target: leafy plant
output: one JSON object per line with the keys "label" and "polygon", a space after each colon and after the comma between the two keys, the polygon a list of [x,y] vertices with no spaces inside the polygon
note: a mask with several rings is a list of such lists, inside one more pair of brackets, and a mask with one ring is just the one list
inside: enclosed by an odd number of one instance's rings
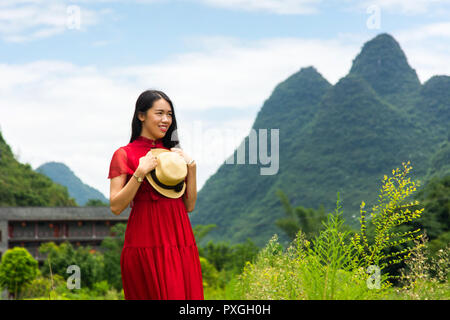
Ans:
{"label": "leafy plant", "polygon": [[400,282],[403,286],[395,291],[405,299],[443,299],[448,300],[450,290],[449,281],[449,266],[450,260],[449,256],[450,248],[441,249],[437,252],[437,256],[430,259],[428,243],[428,237],[424,236],[415,241],[415,246],[410,257],[405,261],[406,266],[401,271]]}
{"label": "leafy plant", "polygon": [[21,294],[23,289],[27,284],[35,279],[38,274],[38,263],[25,248],[19,247],[15,247],[7,250],[2,257],[0,265],[0,287],[7,289],[10,295],[14,298],[18,298]]}
{"label": "leafy plant", "polygon": [[292,207],[286,194],[281,190],[277,190],[277,194],[282,204],[287,216],[276,220],[275,224],[285,232],[292,241],[300,229],[305,233],[308,239],[309,239],[316,235],[322,228],[322,223],[326,218],[325,209],[323,205],[320,206],[318,210],[311,208],[304,208],[302,205],[294,208]]}
{"label": "leafy plant", "polygon": [[420,217],[425,208],[418,209],[411,211],[409,207],[419,204],[417,200],[413,203],[404,203],[405,199],[416,189],[416,183],[405,177],[413,167],[408,166],[410,162],[402,163],[404,169],[401,173],[398,168],[392,171],[393,176],[389,178],[385,175],[383,180],[383,184],[377,205],[372,208],[372,212],[370,216],[370,221],[375,228],[373,241],[369,241],[367,234],[367,226],[365,206],[364,200],[361,204],[360,209],[360,221],[361,227],[360,232],[354,235],[351,240],[358,253],[353,262],[355,268],[361,266],[366,268],[372,265],[378,266],[381,270],[390,265],[398,263],[406,259],[410,256],[413,247],[406,248],[401,250],[394,250],[387,254],[385,253],[387,249],[396,247],[401,244],[413,241],[421,237],[419,233],[420,229],[403,232],[394,232],[394,228],[412,221]]}
{"label": "leafy plant", "polygon": [[71,265],[77,265],[81,271],[81,286],[92,288],[95,283],[103,280],[104,261],[102,253],[93,252],[89,246],[85,247],[80,246],[80,247],[74,250],[73,246],[67,241],[60,244],[59,246],[52,242],[43,243],[38,250],[42,253],[47,254],[46,260],[41,267],[42,274],[46,276],[50,276],[50,272],[53,274],[58,274],[66,279],[71,275],[67,273],[67,268]]}
{"label": "leafy plant", "polygon": [[118,223],[111,227],[111,233],[116,236],[109,236],[104,239],[101,244],[103,251],[104,268],[103,273],[103,277],[118,291],[122,290],[122,283],[120,261],[122,250],[124,242],[126,227],[126,223]]}
{"label": "leafy plant", "polygon": [[[370,221],[374,228],[373,240],[368,238],[367,231],[366,213],[364,201],[361,206],[361,229],[352,236],[352,231],[345,228],[342,209],[340,205],[339,192],[335,212],[328,214],[327,220],[323,222],[323,230],[309,242],[302,230],[298,231],[296,237],[285,251],[278,242],[276,234],[258,254],[254,263],[247,262],[243,272],[239,277],[235,288],[237,295],[244,299],[378,299],[386,297],[392,284],[388,280],[390,274],[381,272],[386,266],[406,260],[416,247],[393,251],[386,255],[386,249],[415,240],[420,236],[415,235],[421,230],[402,232],[393,232],[394,228],[411,221],[419,216],[423,209],[417,209],[412,212],[407,208],[418,203],[404,205],[404,201],[415,189],[416,184],[405,176],[411,168],[404,163],[404,171],[393,170],[393,178],[384,177],[384,184],[379,197],[379,206],[374,206]],[[375,274],[367,275],[371,270],[375,270]]]}

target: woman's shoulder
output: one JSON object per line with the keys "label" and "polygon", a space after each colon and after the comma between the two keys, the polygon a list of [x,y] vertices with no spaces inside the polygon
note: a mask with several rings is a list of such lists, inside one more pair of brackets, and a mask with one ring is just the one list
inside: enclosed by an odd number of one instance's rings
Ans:
{"label": "woman's shoulder", "polygon": [[116,150],[115,148],[114,154],[122,154],[126,153],[127,149],[127,146],[122,146],[118,147]]}
{"label": "woman's shoulder", "polygon": [[133,146],[134,146],[133,143],[129,143],[125,145],[123,145],[117,148],[117,150],[121,150],[126,151],[132,150]]}

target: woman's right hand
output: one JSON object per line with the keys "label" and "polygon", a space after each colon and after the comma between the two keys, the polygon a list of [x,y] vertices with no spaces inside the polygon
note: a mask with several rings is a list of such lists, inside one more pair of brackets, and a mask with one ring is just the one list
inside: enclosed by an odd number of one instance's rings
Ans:
{"label": "woman's right hand", "polygon": [[138,171],[145,175],[147,174],[155,168],[156,168],[157,164],[158,164],[157,159],[151,152],[151,149],[147,154],[139,159],[139,163],[138,167],[136,171]]}

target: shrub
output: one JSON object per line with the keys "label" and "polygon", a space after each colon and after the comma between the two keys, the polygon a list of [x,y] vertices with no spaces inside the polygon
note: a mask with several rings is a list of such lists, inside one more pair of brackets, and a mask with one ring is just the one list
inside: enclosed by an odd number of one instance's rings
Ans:
{"label": "shrub", "polygon": [[[378,199],[379,204],[373,207],[370,220],[375,229],[374,234],[374,239],[369,240],[366,232],[367,228],[365,205],[364,200],[361,204],[360,209],[360,232],[355,234],[351,240],[354,247],[358,253],[353,261],[353,267],[362,267],[365,269],[372,265],[379,267],[381,271],[390,265],[400,263],[409,257],[414,247],[400,249],[396,249],[400,245],[409,243],[420,238],[419,229],[411,231],[399,232],[395,232],[394,228],[398,227],[410,222],[415,219],[419,218],[424,208],[411,211],[407,208],[418,204],[418,200],[413,203],[404,203],[405,199],[416,189],[416,183],[411,181],[406,175],[412,167],[408,167],[409,162],[403,163],[404,171],[400,172],[398,168],[392,171],[393,177],[384,176],[382,189]],[[387,249],[391,249],[390,253],[386,254]]]}
{"label": "shrub", "polygon": [[81,286],[92,288],[94,283],[101,281],[103,276],[102,271],[104,270],[103,265],[103,255],[98,252],[91,252],[90,247],[80,247],[75,250],[72,245],[68,242],[61,243],[58,247],[54,242],[49,242],[41,245],[39,249],[40,253],[47,253],[46,259],[41,267],[41,271],[43,275],[50,277],[50,267],[52,274],[58,274],[67,279],[71,275],[67,273],[67,268],[71,265],[75,265],[79,266],[81,273]]}
{"label": "shrub", "polygon": [[400,282],[403,286],[396,291],[406,299],[448,299],[448,295],[450,288],[448,284],[449,272],[449,265],[450,261],[449,256],[450,247],[438,250],[436,257],[430,257],[427,237],[424,236],[415,241],[415,248],[411,251],[411,255],[406,261],[406,266],[401,271]]}
{"label": "shrub", "polygon": [[27,284],[35,279],[38,274],[38,263],[25,248],[19,247],[14,247],[13,249],[8,249],[2,257],[0,265],[0,287],[7,289],[10,295],[14,298],[18,298],[21,294],[22,290]]}

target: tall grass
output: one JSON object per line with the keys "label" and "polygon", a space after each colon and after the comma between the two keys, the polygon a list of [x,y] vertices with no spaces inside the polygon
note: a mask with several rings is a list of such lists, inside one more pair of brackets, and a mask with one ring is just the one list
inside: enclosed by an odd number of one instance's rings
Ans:
{"label": "tall grass", "polygon": [[[343,227],[344,220],[339,195],[334,213],[329,213],[323,229],[316,237],[308,241],[301,229],[285,251],[280,244],[276,233],[258,254],[254,262],[247,262],[242,273],[237,278],[233,285],[236,295],[243,299],[386,299],[392,292],[392,284],[389,280],[393,277],[386,271],[387,266],[408,260],[418,247],[417,239],[422,236],[419,229],[405,232],[395,232],[395,228],[419,217],[424,209],[409,210],[410,206],[417,206],[419,202],[411,203],[404,203],[408,196],[416,190],[416,184],[406,177],[411,168],[408,163],[403,163],[403,172],[398,169],[392,171],[392,177],[384,176],[383,184],[377,205],[373,207],[368,221],[366,219],[365,203],[363,201],[360,208],[360,230],[353,235]],[[398,250],[399,245],[412,242],[412,246]],[[374,231],[371,237],[367,233],[368,222]]]}

